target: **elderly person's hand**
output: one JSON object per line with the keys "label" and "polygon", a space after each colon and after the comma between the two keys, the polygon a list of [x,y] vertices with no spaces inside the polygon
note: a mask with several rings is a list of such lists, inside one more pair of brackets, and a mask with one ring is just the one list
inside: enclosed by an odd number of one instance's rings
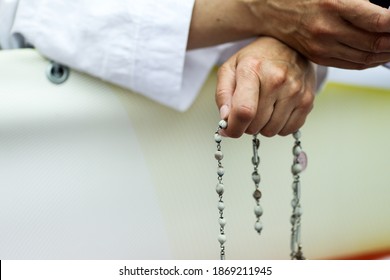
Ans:
{"label": "elderly person's hand", "polygon": [[390,61],[390,11],[371,3],[367,0],[268,0],[196,0],[192,18],[188,44],[188,49],[209,46],[221,43],[257,36],[268,36],[276,38],[295,49],[312,61],[321,65],[352,69],[360,69],[373,67]]}
{"label": "elderly person's hand", "polygon": [[243,133],[254,134],[258,133],[269,137],[278,134],[283,136],[295,132],[303,125],[307,116],[313,107],[314,95],[316,84],[314,65],[301,55],[283,43],[273,38],[265,37],[256,40],[236,53],[221,66],[218,72],[218,81],[216,93],[216,102],[221,114],[221,119],[228,119],[228,127],[222,132],[229,137],[240,137]]}
{"label": "elderly person's hand", "polygon": [[371,3],[367,0],[300,0],[296,1],[286,0],[271,0],[267,1],[257,0],[249,1],[253,13],[259,20],[259,33],[277,38],[300,52],[312,61],[318,64],[350,69],[361,69],[376,66],[390,61],[390,11]]}

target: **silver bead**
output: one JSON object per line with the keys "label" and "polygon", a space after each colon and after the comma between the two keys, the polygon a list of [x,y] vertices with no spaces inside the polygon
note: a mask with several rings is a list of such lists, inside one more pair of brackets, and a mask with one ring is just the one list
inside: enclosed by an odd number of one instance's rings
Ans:
{"label": "silver bead", "polygon": [[219,218],[219,223],[222,228],[224,228],[226,224],[226,219],[222,218]]}
{"label": "silver bead", "polygon": [[220,143],[222,140],[222,136],[217,133],[214,134],[214,139],[216,143]]}
{"label": "silver bead", "polygon": [[259,175],[256,171],[252,173],[252,179],[255,184],[259,184],[261,180],[260,173]]}
{"label": "silver bead", "polygon": [[224,155],[223,155],[222,151],[216,151],[214,157],[215,155],[215,159],[219,161],[223,159]]}
{"label": "silver bead", "polygon": [[224,168],[222,167],[218,167],[217,173],[219,176],[223,176],[224,174]]}
{"label": "silver bead", "polygon": [[296,216],[294,217],[298,217],[297,218],[302,216],[302,211],[301,207],[297,206],[299,207],[296,207],[293,214]]}
{"label": "silver bead", "polygon": [[293,154],[294,156],[298,156],[302,151],[302,149],[299,145],[295,145],[293,148]]}
{"label": "silver bead", "polygon": [[225,206],[223,202],[219,202],[218,204],[218,208],[221,212],[222,211],[225,209]]}
{"label": "silver bead", "polygon": [[300,173],[303,169],[302,165],[298,163],[294,163],[296,164],[293,164],[291,171],[292,171],[293,175],[296,175]]}
{"label": "silver bead", "polygon": [[221,120],[219,123],[219,127],[222,129],[228,128],[227,127],[227,122],[225,120]]}
{"label": "silver bead", "polygon": [[261,206],[260,205],[256,205],[254,208],[254,212],[257,217],[258,217],[262,216],[263,212],[263,210]]}
{"label": "silver bead", "polygon": [[299,199],[293,198],[291,202],[291,206],[294,208],[298,205],[299,201],[297,200]]}
{"label": "silver bead", "polygon": [[301,137],[301,133],[299,130],[297,131],[294,133],[293,132],[293,136],[295,140],[299,140]]}
{"label": "silver bead", "polygon": [[226,241],[226,236],[224,234],[220,234],[218,237],[218,240],[221,245],[225,243]]}
{"label": "silver bead", "polygon": [[216,187],[216,191],[218,195],[222,195],[224,192],[224,185],[222,183],[218,183]]}
{"label": "silver bead", "polygon": [[254,226],[255,230],[260,234],[263,228],[263,226],[261,222],[259,221],[257,221]]}

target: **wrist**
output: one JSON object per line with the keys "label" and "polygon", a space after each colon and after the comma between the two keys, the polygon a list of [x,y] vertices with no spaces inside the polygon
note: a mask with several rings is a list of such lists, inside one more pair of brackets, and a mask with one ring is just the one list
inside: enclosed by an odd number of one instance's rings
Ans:
{"label": "wrist", "polygon": [[194,7],[191,21],[189,38],[187,49],[204,47],[235,41],[246,39],[257,36],[258,21],[248,5],[252,1],[244,0],[216,0],[212,1],[206,0],[196,0]]}

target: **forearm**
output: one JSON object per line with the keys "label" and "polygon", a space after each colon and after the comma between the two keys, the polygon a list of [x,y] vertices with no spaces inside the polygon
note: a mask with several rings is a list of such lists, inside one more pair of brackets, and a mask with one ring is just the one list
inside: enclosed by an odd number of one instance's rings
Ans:
{"label": "forearm", "polygon": [[247,0],[215,0],[211,1],[207,0],[196,0],[193,11],[187,47],[187,49],[191,49],[204,47],[245,39],[258,35],[256,28],[259,22],[250,9]]}

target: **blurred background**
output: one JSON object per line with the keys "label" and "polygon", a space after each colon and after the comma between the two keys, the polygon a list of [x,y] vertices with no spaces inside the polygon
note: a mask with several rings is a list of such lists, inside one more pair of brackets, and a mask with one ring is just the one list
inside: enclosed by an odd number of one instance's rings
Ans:
{"label": "blurred background", "polygon": [[[219,120],[214,101],[215,71],[211,74],[194,106],[184,113],[175,112],[133,93],[73,71],[65,84],[58,86],[49,83],[44,73],[50,63],[31,50],[1,51],[0,59],[0,259],[219,259],[217,195],[214,188],[217,183],[214,134]],[[302,130],[302,146],[308,156],[308,167],[302,175],[302,237],[305,256],[310,259],[386,258],[390,256],[390,69],[379,68],[362,71],[344,71],[330,68],[328,81],[316,99],[314,108]],[[251,160],[251,136],[238,139],[224,139],[222,143],[225,171],[226,254],[228,259],[289,259],[292,177],[291,173],[293,137],[260,138],[260,167],[264,230],[260,237],[254,230],[252,167]]]}

